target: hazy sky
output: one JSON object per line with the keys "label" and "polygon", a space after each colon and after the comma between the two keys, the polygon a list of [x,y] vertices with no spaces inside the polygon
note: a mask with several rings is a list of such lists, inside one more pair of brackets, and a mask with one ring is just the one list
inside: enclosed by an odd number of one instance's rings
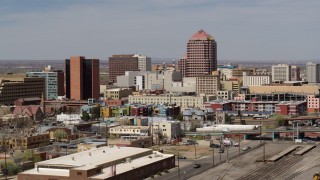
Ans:
{"label": "hazy sky", "polygon": [[320,59],[320,0],[173,0],[0,0],[0,59],[65,59],[72,55],[81,55],[92,58],[106,59],[113,54],[124,53],[141,53],[153,57],[181,57],[186,50],[186,42],[198,29],[203,29],[217,40],[218,48],[218,59],[243,60],[303,60]]}

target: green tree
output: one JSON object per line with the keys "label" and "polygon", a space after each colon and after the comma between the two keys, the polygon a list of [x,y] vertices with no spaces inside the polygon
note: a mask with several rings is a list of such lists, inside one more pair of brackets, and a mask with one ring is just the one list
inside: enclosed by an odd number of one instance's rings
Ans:
{"label": "green tree", "polygon": [[284,126],[285,124],[284,116],[280,114],[276,114],[274,117],[276,121],[277,121],[279,126]]}
{"label": "green tree", "polygon": [[23,160],[28,161],[28,160],[32,160],[33,154],[32,150],[25,150],[22,155],[23,156]]}
{"label": "green tree", "polygon": [[90,115],[85,111],[83,111],[81,117],[82,120],[87,121],[90,119]]}
{"label": "green tree", "polygon": [[173,116],[174,119],[181,121],[183,121],[183,117],[182,113],[178,113],[180,114]]}
{"label": "green tree", "polygon": [[225,114],[225,123],[227,124],[231,124],[233,119],[232,118],[232,117],[227,114]]}
{"label": "green tree", "polygon": [[54,135],[54,137],[60,141],[62,140],[60,139],[66,139],[68,136],[66,132],[62,130],[56,130],[53,135]]}
{"label": "green tree", "polygon": [[93,107],[91,113],[91,118],[95,119],[100,118],[100,107]]}
{"label": "green tree", "polygon": [[15,175],[22,171],[22,170],[21,166],[18,165],[11,160],[7,160],[6,164],[3,162],[1,162],[2,172],[3,170],[4,174],[11,175]]}

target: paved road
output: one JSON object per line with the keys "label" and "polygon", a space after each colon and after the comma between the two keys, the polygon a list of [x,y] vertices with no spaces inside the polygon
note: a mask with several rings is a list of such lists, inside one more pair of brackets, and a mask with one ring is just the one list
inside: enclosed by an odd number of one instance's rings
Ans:
{"label": "paved road", "polygon": [[[179,160],[180,165],[181,163],[180,170],[180,179],[187,179],[191,177],[201,173],[211,168],[213,164],[213,160],[212,156],[205,156],[207,157],[203,157],[196,160]],[[215,166],[217,166],[220,162],[223,162],[222,163],[226,161],[227,157],[230,159],[239,155],[239,148],[237,147],[229,147],[229,149],[225,147],[225,152],[223,153],[218,153],[219,148],[215,148],[214,158]],[[179,180],[179,175],[178,168],[176,168],[169,171],[170,172],[161,176],[157,176],[156,179],[167,180],[175,179]],[[241,143],[240,149],[241,148],[247,145],[253,148],[257,147],[259,145],[260,141],[248,141]],[[200,163],[202,167],[198,168],[193,168],[193,163]],[[221,161],[220,160],[220,154],[221,156]],[[240,152],[242,153],[242,149]],[[176,159],[176,163],[177,165],[177,161]]]}

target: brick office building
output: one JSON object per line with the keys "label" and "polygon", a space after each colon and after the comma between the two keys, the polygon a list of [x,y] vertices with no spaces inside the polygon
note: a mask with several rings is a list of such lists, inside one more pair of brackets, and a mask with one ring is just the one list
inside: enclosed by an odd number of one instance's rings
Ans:
{"label": "brick office building", "polygon": [[66,98],[78,100],[84,100],[92,98],[98,99],[100,93],[99,70],[99,59],[86,59],[82,56],[77,56],[65,60],[65,66],[66,88]]}
{"label": "brick office building", "polygon": [[109,57],[109,79],[111,82],[115,82],[116,81],[116,77],[119,76],[125,75],[125,71],[137,71],[139,70],[138,65],[138,57],[133,54],[121,54],[119,55],[112,55],[112,57]]}

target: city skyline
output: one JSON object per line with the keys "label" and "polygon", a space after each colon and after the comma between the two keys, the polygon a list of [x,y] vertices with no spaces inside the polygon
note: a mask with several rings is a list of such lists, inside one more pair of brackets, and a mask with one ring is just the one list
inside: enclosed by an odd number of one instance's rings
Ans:
{"label": "city skyline", "polygon": [[184,54],[187,41],[194,32],[203,29],[214,37],[218,44],[218,60],[224,59],[239,60],[294,60],[316,61],[320,59],[317,49],[320,45],[319,26],[320,13],[318,11],[320,2],[315,0],[306,2],[295,0],[272,0],[254,1],[250,0],[221,2],[205,0],[195,1],[184,1],[180,0],[172,1],[144,0],[134,1],[104,1],[96,0],[91,2],[83,0],[77,1],[73,0],[66,2],[61,0],[44,2],[39,0],[31,0],[27,2],[14,1],[0,1],[0,32],[1,36],[0,53],[0,59],[62,59],[76,55],[96,58],[104,60],[114,54],[123,54],[140,53],[152,57],[170,57],[179,58]]}

